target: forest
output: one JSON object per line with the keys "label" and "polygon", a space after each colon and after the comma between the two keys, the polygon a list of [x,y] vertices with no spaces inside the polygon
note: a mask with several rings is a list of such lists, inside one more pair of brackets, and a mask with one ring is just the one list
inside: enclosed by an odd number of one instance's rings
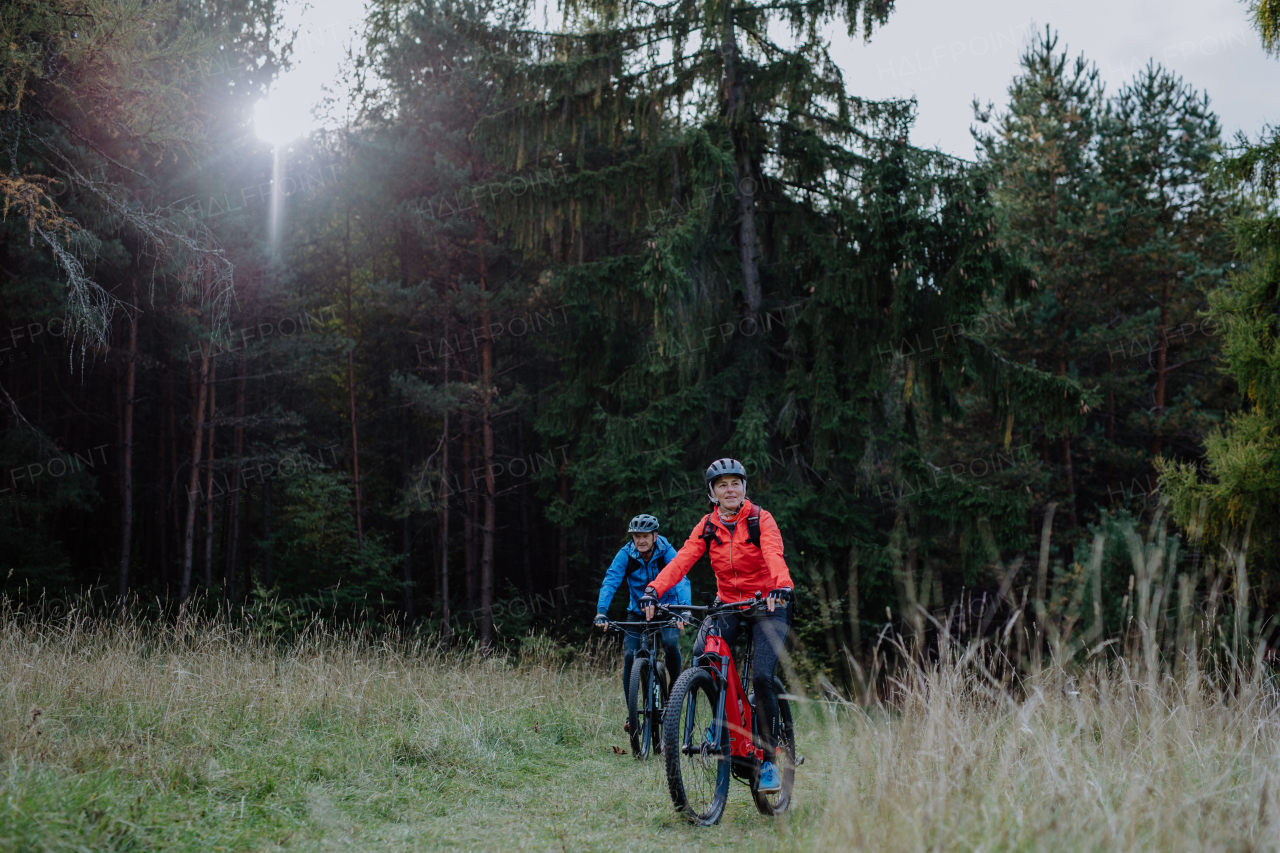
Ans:
{"label": "forest", "polygon": [[[1027,42],[1003,103],[973,104],[974,162],[912,144],[915,102],[863,99],[829,55],[828,25],[871,40],[893,2],[566,2],[560,26],[540,26],[531,5],[503,0],[373,0],[345,71],[351,97],[328,104],[338,128],[274,148],[253,135],[251,109],[289,62],[295,39],[271,0],[17,0],[0,10],[0,193],[0,583],[10,605],[115,610],[162,622],[191,612],[239,614],[274,631],[296,630],[318,618],[411,632],[441,647],[516,648],[545,636],[569,645],[586,638],[600,581],[634,514],[653,513],[677,545],[707,509],[702,470],[728,455],[747,465],[749,495],[778,519],[797,592],[796,638],[823,677],[845,685],[866,667],[883,629],[919,634],[957,606],[984,615],[971,630],[991,631],[993,605],[1060,639],[1077,625],[1078,649],[1146,621],[1231,611],[1240,631],[1265,634],[1280,591],[1280,457],[1279,136],[1227,137],[1206,92],[1154,61],[1109,91],[1090,57],[1073,53],[1048,25]],[[1247,8],[1266,48],[1280,51],[1275,3]],[[696,593],[713,589],[705,559],[690,575]]]}

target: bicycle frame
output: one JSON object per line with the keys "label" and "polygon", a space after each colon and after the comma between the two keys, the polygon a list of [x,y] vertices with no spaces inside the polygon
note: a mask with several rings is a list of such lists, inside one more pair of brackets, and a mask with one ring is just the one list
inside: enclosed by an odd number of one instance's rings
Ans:
{"label": "bicycle frame", "polygon": [[[730,756],[738,758],[753,758],[763,761],[763,750],[755,745],[753,710],[749,702],[741,679],[727,643],[719,635],[709,635],[706,640],[706,656],[714,658],[714,662],[710,662],[710,667],[716,674],[721,687],[717,719],[724,719],[730,742]],[[717,732],[719,739],[725,735]],[[746,664],[749,672],[749,659]]]}
{"label": "bicycle frame", "polygon": [[[729,645],[716,629],[711,629],[706,637],[701,663],[695,660],[694,665],[701,665],[713,672],[721,689],[716,719],[724,719],[730,744],[730,756],[734,759],[763,762],[764,750],[756,745],[756,722],[748,694],[746,681],[739,673]],[[753,648],[750,632],[747,631],[743,673],[750,673],[753,662]],[[716,739],[720,743],[725,733],[718,731]]]}
{"label": "bicycle frame", "polygon": [[[761,732],[761,719],[752,703],[750,677],[754,666],[754,629],[743,632],[745,644],[741,673],[734,659],[733,646],[721,632],[718,620],[705,620],[699,639],[701,651],[676,683],[664,723],[663,742],[667,780],[673,804],[696,826],[711,826],[721,822],[733,778],[748,786],[757,809],[764,815],[777,816],[790,808],[795,768],[804,762],[795,755],[794,725],[785,689],[775,675],[772,686],[778,694],[777,727],[773,733]],[[778,764],[781,785],[760,790],[767,740],[778,739],[779,755],[786,754]],[[693,608],[713,617],[732,612],[745,616],[759,613],[764,603],[759,593],[751,600]]]}

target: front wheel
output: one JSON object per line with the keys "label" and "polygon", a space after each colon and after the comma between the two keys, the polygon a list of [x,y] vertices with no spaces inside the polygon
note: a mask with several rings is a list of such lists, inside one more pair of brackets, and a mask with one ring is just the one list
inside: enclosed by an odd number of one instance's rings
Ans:
{"label": "front wheel", "polygon": [[652,742],[652,731],[651,718],[653,714],[653,696],[650,687],[652,680],[649,658],[637,657],[633,662],[630,687],[628,693],[628,727],[633,755],[638,759],[644,759],[649,756]]}
{"label": "front wheel", "polygon": [[659,754],[662,750],[663,722],[666,707],[669,703],[669,683],[664,664],[658,660],[655,664],[655,675],[651,678],[650,688],[651,702],[649,726],[652,739],[652,751]]}
{"label": "front wheel", "polygon": [[782,813],[789,807],[795,778],[796,745],[793,719],[788,700],[781,698],[785,691],[780,679],[774,678],[775,694],[778,698],[777,730],[775,732],[775,765],[781,777],[782,787],[780,791],[769,794],[759,792],[753,779],[752,792],[757,808],[762,814],[774,816]]}
{"label": "front wheel", "polygon": [[685,671],[674,685],[664,717],[662,749],[664,753],[669,789],[674,805],[691,823],[701,826],[715,825],[720,821],[726,805],[730,780],[730,745],[723,719],[717,720],[720,692],[712,675],[704,669],[695,667]]}

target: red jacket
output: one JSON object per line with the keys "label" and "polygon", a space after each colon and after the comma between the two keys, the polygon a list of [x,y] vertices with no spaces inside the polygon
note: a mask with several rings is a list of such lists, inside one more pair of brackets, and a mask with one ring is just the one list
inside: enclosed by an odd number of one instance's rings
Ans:
{"label": "red jacket", "polygon": [[731,602],[753,597],[757,591],[767,595],[770,591],[783,587],[793,587],[788,568],[783,557],[783,542],[777,523],[769,512],[761,510],[759,518],[760,544],[759,549],[750,542],[746,520],[753,505],[745,499],[737,514],[728,520],[737,523],[732,535],[720,518],[718,509],[714,510],[697,523],[675,558],[665,567],[652,584],[659,597],[681,580],[708,548],[702,536],[705,524],[709,517],[721,542],[710,542],[710,558],[717,582],[717,594],[722,601]]}

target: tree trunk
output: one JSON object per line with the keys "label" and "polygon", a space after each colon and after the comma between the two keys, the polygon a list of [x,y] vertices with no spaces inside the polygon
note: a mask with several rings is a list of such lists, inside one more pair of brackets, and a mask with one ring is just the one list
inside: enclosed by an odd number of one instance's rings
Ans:
{"label": "tree trunk", "polygon": [[159,482],[158,496],[159,504],[159,564],[160,568],[158,582],[167,600],[168,597],[168,583],[170,578],[168,525],[169,487],[169,471],[167,451],[171,450],[171,428],[172,397],[171,366],[166,356],[164,369],[165,375],[165,396],[160,413]]}
{"label": "tree trunk", "polygon": [[[414,619],[414,601],[415,593],[413,579],[412,554],[412,513],[407,513],[402,520],[402,576],[404,588],[404,611],[406,624]],[[412,484],[409,431],[412,421],[406,408],[402,433],[402,468],[404,472],[404,487],[407,494]]]}
{"label": "tree trunk", "polygon": [[473,476],[474,458],[472,436],[474,419],[470,413],[464,413],[463,418],[464,510],[464,559],[466,602],[467,608],[473,615],[476,608],[477,588],[476,555],[476,535],[478,503],[476,499],[476,483]]}
{"label": "tree trunk", "polygon": [[1153,398],[1153,412],[1156,420],[1152,442],[1152,461],[1162,453],[1162,434],[1159,420],[1164,413],[1166,390],[1168,351],[1168,319],[1171,284],[1170,278],[1166,276],[1161,296],[1155,387]]}
{"label": "tree trunk", "polygon": [[749,122],[751,112],[746,102],[746,93],[739,69],[735,22],[732,18],[734,5],[728,3],[721,47],[725,69],[723,85],[726,96],[725,113],[734,147],[734,172],[739,220],[738,240],[743,279],[743,288],[749,316],[756,316],[761,308],[762,296],[759,272],[759,244],[755,219],[756,171],[752,155]]}
{"label": "tree trunk", "polygon": [[206,508],[204,582],[207,590],[212,592],[213,578],[213,551],[215,508],[213,484],[215,453],[216,383],[216,356],[211,356],[208,374],[208,441],[206,467],[206,492],[205,496]]}
{"label": "tree trunk", "polygon": [[[446,406],[444,413],[440,498],[442,503],[441,528],[440,592],[441,604],[441,644],[447,650],[451,643],[451,622],[449,576],[449,508],[451,497],[448,484],[450,439],[449,430],[449,411]],[[444,384],[449,382],[449,351],[446,346],[444,358]],[[445,313],[445,340],[448,335],[448,305],[446,300]]]}
{"label": "tree trunk", "polygon": [[[176,492],[180,472],[178,447],[179,443],[176,419],[176,392],[173,366],[170,362],[167,382],[169,399],[170,458],[169,463],[170,480],[166,484],[166,492],[170,497],[171,516],[174,548],[176,552],[179,548],[182,537],[182,521],[180,505]],[[182,571],[176,563],[166,567],[166,571],[173,570],[174,589],[180,589]]]}
{"label": "tree trunk", "polygon": [[180,602],[185,603],[189,596],[193,565],[194,534],[199,494],[199,479],[203,442],[203,421],[208,389],[207,380],[210,358],[204,342],[200,344],[201,356],[198,382],[194,364],[191,368],[191,383],[194,401],[193,412],[193,427],[191,451],[191,467],[187,490],[188,504],[185,534],[184,558],[180,592]]}
{"label": "tree trunk", "polygon": [[272,496],[271,479],[267,478],[263,484],[263,521],[265,546],[263,586],[267,590],[271,590],[274,584],[273,561],[272,524]]}
{"label": "tree trunk", "polygon": [[[532,572],[529,521],[529,508],[528,481],[526,480],[520,484],[520,515],[522,564],[525,592],[528,599],[533,601],[534,591],[534,584]],[[524,437],[524,421],[521,417],[518,428],[518,452],[522,460],[526,460]]]}
{"label": "tree trunk", "polygon": [[[136,370],[137,338],[137,316],[130,316],[128,361],[126,369],[121,470],[123,481],[121,554],[119,576],[119,602],[123,612],[128,594],[130,563],[133,529],[133,477],[132,464],[133,424]],[[136,283],[131,284],[131,300],[136,305],[137,300]]]}
{"label": "tree trunk", "polygon": [[235,414],[235,424],[233,436],[233,451],[235,462],[232,477],[232,488],[229,493],[228,517],[227,522],[229,527],[226,554],[226,563],[224,583],[224,594],[227,601],[232,603],[236,598],[236,581],[240,534],[241,502],[246,499],[241,471],[243,464],[244,419],[246,387],[246,364],[242,358],[239,365],[236,393]]}
{"label": "tree trunk", "polygon": [[[552,591],[552,596],[555,602],[555,617],[558,624],[562,622],[563,616],[562,601],[563,595],[559,598],[555,597],[555,591],[563,591],[568,582],[568,537],[569,533],[567,525],[561,525],[559,529],[559,546],[556,575],[556,589]],[[567,467],[567,462],[562,461],[559,474],[559,492],[561,501],[566,507],[568,502]]]}
{"label": "tree trunk", "polygon": [[[1062,435],[1062,459],[1065,472],[1068,497],[1068,515],[1071,526],[1074,530],[1077,526],[1076,505],[1076,494],[1070,441],[1071,437],[1069,429],[1064,428]],[[1065,358],[1060,357],[1057,372],[1058,376],[1066,376],[1066,363]]]}
{"label": "tree trunk", "polygon": [[348,352],[348,384],[353,456],[353,473],[358,545],[359,552],[363,555],[362,500],[362,492],[359,465],[358,434],[356,416],[356,405],[354,387],[354,349],[355,343],[352,322],[352,274],[350,252],[350,215],[348,211],[347,221],[345,263],[346,267],[346,333],[351,342]]}
{"label": "tree trunk", "polygon": [[850,627],[851,653],[856,661],[860,659],[862,650],[861,639],[859,604],[859,571],[860,551],[856,544],[850,550],[848,566],[848,585],[847,589],[848,605],[848,616]]}
{"label": "tree trunk", "polygon": [[[1114,388],[1108,390],[1108,414],[1106,436],[1108,442],[1113,444],[1115,440],[1116,404]],[[1114,357],[1109,351],[1108,356],[1108,373],[1113,382],[1115,378],[1115,368]]]}
{"label": "tree trunk", "polygon": [[1068,513],[1071,525],[1074,530],[1077,526],[1076,503],[1076,493],[1074,481],[1073,463],[1071,449],[1071,438],[1069,429],[1064,429],[1062,439],[1062,448],[1063,460],[1067,481],[1067,490],[1069,498]]}
{"label": "tree trunk", "polygon": [[494,468],[494,439],[492,425],[492,408],[494,400],[493,375],[493,346],[490,325],[491,318],[487,290],[487,266],[484,254],[485,245],[484,220],[478,217],[476,234],[479,269],[479,287],[482,297],[481,385],[483,389],[482,432],[485,495],[484,522],[482,530],[482,543],[480,585],[481,611],[481,650],[486,653],[492,649],[494,641],[493,611],[494,577],[494,536],[496,521],[496,486]]}

